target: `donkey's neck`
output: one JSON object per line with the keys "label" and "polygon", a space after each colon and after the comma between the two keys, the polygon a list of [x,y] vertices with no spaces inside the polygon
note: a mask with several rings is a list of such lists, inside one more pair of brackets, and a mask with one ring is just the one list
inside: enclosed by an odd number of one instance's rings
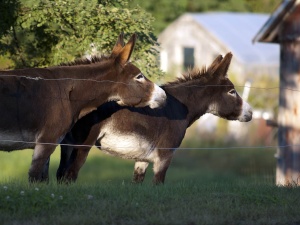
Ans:
{"label": "donkey's neck", "polygon": [[206,95],[206,88],[203,86],[206,84],[197,83],[185,82],[187,83],[171,84],[167,85],[163,88],[167,91],[166,92],[170,94],[187,107],[188,111],[187,120],[189,126],[207,112],[208,109],[210,104],[209,96]]}
{"label": "donkey's neck", "polygon": [[53,72],[56,76],[70,78],[65,82],[60,82],[62,88],[67,95],[72,108],[74,113],[74,116],[80,118],[92,111],[102,104],[108,101],[113,100],[116,96],[111,95],[116,91],[113,90],[114,86],[115,77],[111,76],[110,69],[111,71],[110,65],[106,64],[95,65],[91,64],[92,65],[70,66],[66,66],[57,68],[53,68]]}

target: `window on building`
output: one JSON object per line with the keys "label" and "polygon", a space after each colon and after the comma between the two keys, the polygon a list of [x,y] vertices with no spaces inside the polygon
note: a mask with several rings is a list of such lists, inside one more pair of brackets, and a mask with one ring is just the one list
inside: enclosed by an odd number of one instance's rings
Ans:
{"label": "window on building", "polygon": [[186,47],[185,46],[183,50],[184,56],[184,64],[183,64],[185,71],[188,68],[193,68],[195,64],[194,53],[194,48]]}

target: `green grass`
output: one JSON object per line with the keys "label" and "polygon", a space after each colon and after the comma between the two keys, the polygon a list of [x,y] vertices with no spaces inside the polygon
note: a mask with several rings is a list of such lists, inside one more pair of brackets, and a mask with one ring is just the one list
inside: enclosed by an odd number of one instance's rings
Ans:
{"label": "green grass", "polygon": [[[214,181],[233,179],[239,179],[262,183],[274,184],[275,170],[276,162],[274,156],[276,150],[270,149],[229,149],[225,150],[177,150],[167,173],[166,182],[174,182],[195,180]],[[104,154],[95,148],[93,148],[85,164],[80,172],[78,180],[78,184],[98,184],[102,182],[115,182],[130,181],[133,171],[134,162],[130,160],[126,160]],[[27,181],[27,174],[31,162],[32,150],[21,150],[23,151],[5,152],[0,152],[0,184],[12,180]],[[55,175],[59,162],[59,149],[57,149],[51,157],[50,168],[50,178],[55,183]],[[147,173],[145,183],[150,183],[153,175],[152,170],[150,165]]]}
{"label": "green grass", "polygon": [[58,165],[59,151],[55,152],[51,159],[50,181],[49,185],[41,184],[27,184],[27,174],[31,159],[32,151],[28,150],[9,153],[0,152],[0,224],[6,225],[33,224],[73,224],[184,224],[188,225],[199,224],[291,224],[295,225],[300,224],[300,189],[295,187],[286,188],[274,186],[275,166],[274,149],[246,149],[218,150],[178,150],[168,171],[165,185],[152,186],[151,181],[153,175],[150,167],[143,185],[131,185],[131,179],[134,162],[107,156],[94,148],[79,175],[78,183],[70,185],[57,185],[55,179],[55,172]]}
{"label": "green grass", "polygon": [[104,182],[98,185],[84,184],[79,184],[67,186],[59,186],[54,184],[46,185],[28,185],[23,183],[11,182],[1,188],[0,195],[1,202],[0,211],[1,224],[132,224],[232,224],[296,224],[300,222],[299,207],[300,194],[298,188],[280,188],[273,185],[236,182],[218,182],[202,183],[198,181],[168,183],[163,186],[154,187],[148,184],[138,185],[133,185],[127,182],[117,183]]}

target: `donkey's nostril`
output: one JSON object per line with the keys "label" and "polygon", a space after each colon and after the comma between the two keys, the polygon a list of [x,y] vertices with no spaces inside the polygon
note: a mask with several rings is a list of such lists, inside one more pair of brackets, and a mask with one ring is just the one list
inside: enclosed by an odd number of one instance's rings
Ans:
{"label": "donkey's nostril", "polygon": [[251,121],[252,119],[252,112],[251,114],[245,116],[246,118],[245,117],[245,122]]}

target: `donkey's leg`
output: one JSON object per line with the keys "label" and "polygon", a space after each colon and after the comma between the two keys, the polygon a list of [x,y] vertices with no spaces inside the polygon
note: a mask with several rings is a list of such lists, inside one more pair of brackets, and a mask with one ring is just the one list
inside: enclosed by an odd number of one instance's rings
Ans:
{"label": "donkey's leg", "polygon": [[[57,180],[57,181],[61,181],[65,175],[65,173],[69,165],[73,162],[75,157],[76,157],[77,151],[73,146],[69,146],[61,145],[61,157],[59,167],[56,174]],[[73,160],[71,160],[72,158]]]}
{"label": "donkey's leg", "polygon": [[153,184],[157,185],[158,184],[163,184],[164,182],[166,173],[169,166],[171,162],[173,155],[173,150],[158,150],[158,157],[154,160],[153,165],[154,176],[153,180]]}
{"label": "donkey's leg", "polygon": [[42,180],[44,180],[48,182],[49,180],[49,170],[50,162],[50,158],[49,156],[43,168],[42,173]]}
{"label": "donkey's leg", "polygon": [[49,145],[37,144],[35,147],[33,155],[32,160],[31,166],[29,170],[29,180],[30,182],[47,181],[48,177],[43,177],[43,170],[47,162],[47,161],[50,157],[50,156],[54,151],[56,147],[56,145]]}
{"label": "donkey's leg", "polygon": [[141,162],[137,161],[134,166],[133,181],[135,183],[142,183],[145,177],[147,166],[148,168],[149,163],[147,162]]}
{"label": "donkey's leg", "polygon": [[66,182],[71,182],[71,181],[75,182],[78,176],[79,171],[85,162],[89,152],[91,148],[95,143],[99,134],[99,124],[95,124],[95,125],[91,127],[86,128],[83,132],[81,129],[72,131],[76,133],[76,138],[74,143],[79,143],[85,146],[79,147],[71,147],[73,148],[70,156],[66,157],[68,158],[68,162],[66,164],[67,166],[62,179]]}
{"label": "donkey's leg", "polygon": [[75,182],[78,176],[79,171],[85,162],[89,152],[91,148],[89,147],[83,147],[76,149],[76,147],[73,151],[72,155],[70,159],[72,162],[67,169],[64,175],[63,180],[68,183],[69,182]]}

